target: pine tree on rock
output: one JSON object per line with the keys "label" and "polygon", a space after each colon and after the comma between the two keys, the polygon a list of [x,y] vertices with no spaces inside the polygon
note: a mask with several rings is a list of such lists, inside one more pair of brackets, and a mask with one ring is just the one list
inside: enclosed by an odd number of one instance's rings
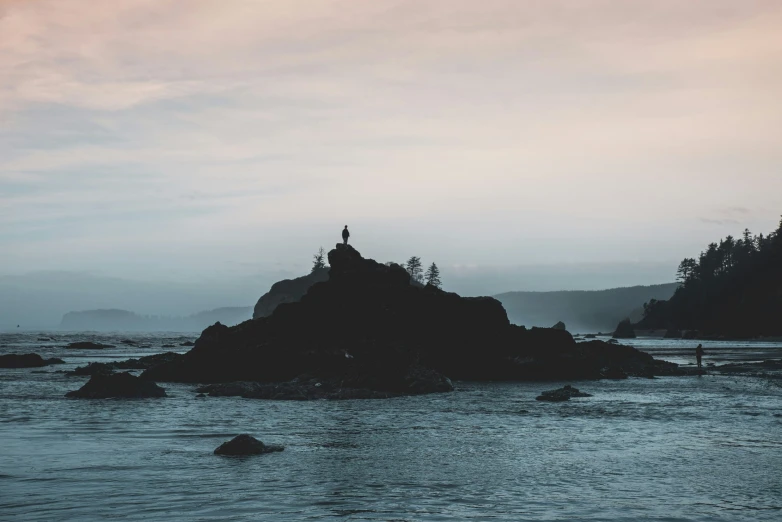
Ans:
{"label": "pine tree on rock", "polygon": [[427,285],[431,285],[437,288],[441,288],[442,284],[440,277],[440,273],[439,269],[435,263],[432,263],[427,270],[424,277]]}
{"label": "pine tree on rock", "polygon": [[313,257],[314,261],[313,262],[313,266],[311,271],[314,272],[320,269],[326,268],[325,259],[325,252],[322,246],[319,250]]}
{"label": "pine tree on rock", "polygon": [[411,256],[405,265],[406,270],[407,270],[413,280],[419,283],[423,283],[423,272],[422,265],[420,257],[415,256]]}

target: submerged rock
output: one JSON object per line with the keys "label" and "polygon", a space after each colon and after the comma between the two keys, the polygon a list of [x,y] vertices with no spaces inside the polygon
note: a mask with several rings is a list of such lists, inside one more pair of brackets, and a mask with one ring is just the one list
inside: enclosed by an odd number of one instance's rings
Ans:
{"label": "submerged rock", "polygon": [[93,399],[112,398],[136,398],[165,397],[166,393],[164,389],[152,382],[146,381],[127,373],[106,374],[94,374],[87,383],[79,390],[68,392],[65,396],[71,398],[89,398]]}
{"label": "submerged rock", "polygon": [[575,388],[569,385],[567,385],[562,388],[543,392],[540,396],[535,399],[539,401],[558,402],[566,401],[574,397],[591,397],[592,395],[582,392]]}
{"label": "submerged rock", "polygon": [[64,360],[57,358],[44,359],[39,355],[34,353],[22,354],[14,354],[0,355],[0,368],[25,368],[42,367],[54,364],[64,364]]}
{"label": "submerged rock", "polygon": [[278,445],[267,445],[251,436],[247,434],[242,434],[229,441],[222,444],[214,450],[214,455],[237,456],[255,455],[267,453],[283,451],[285,447]]}
{"label": "submerged rock", "polygon": [[114,373],[115,368],[113,363],[108,363],[92,362],[85,366],[75,368],[72,372],[65,372],[70,376],[83,376],[104,375]]}
{"label": "submerged rock", "polygon": [[100,343],[85,342],[75,342],[67,344],[66,348],[73,349],[99,349],[112,348],[116,346],[112,345]]}

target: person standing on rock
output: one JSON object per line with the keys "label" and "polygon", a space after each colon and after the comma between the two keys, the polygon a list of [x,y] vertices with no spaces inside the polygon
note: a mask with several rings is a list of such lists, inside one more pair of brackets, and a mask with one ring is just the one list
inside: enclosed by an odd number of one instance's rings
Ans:
{"label": "person standing on rock", "polygon": [[702,368],[702,357],[705,353],[701,343],[699,344],[695,350],[698,370]]}
{"label": "person standing on rock", "polygon": [[348,226],[346,224],[342,232],[343,243],[346,245],[347,245],[350,234],[348,230]]}

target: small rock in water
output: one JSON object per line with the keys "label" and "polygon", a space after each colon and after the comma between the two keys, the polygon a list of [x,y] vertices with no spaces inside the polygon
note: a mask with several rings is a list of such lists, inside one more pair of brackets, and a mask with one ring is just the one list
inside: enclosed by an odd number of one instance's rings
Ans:
{"label": "small rock in water", "polygon": [[180,346],[191,347],[195,345],[196,344],[192,341],[185,341],[180,344]]}
{"label": "small rock in water", "polygon": [[267,445],[251,436],[247,434],[242,434],[229,441],[224,443],[214,450],[214,454],[219,455],[237,456],[248,455],[254,455],[273,452],[283,451],[285,447],[277,445]]}
{"label": "small rock in water", "polygon": [[85,342],[76,342],[70,343],[65,348],[74,349],[96,349],[113,348],[114,345],[105,344],[101,343]]}
{"label": "small rock in water", "polygon": [[539,401],[558,402],[566,401],[573,397],[591,397],[592,395],[582,392],[575,388],[569,385],[567,385],[562,388],[543,392],[540,396],[535,399]]}
{"label": "small rock in water", "polygon": [[39,355],[34,353],[22,354],[12,354],[0,355],[0,368],[20,368],[41,367],[53,364],[64,364],[64,361],[58,358],[44,359]]}
{"label": "small rock in water", "polygon": [[134,398],[165,397],[166,393],[164,389],[153,382],[143,380],[128,373],[116,373],[112,374],[94,374],[87,383],[79,390],[68,392],[65,396],[71,398],[89,398],[93,399],[114,398]]}

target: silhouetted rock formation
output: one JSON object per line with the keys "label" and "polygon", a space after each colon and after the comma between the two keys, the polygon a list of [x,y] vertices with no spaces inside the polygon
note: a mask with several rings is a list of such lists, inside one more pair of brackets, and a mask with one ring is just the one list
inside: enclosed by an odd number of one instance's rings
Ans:
{"label": "silhouetted rock formation", "polygon": [[551,327],[551,328],[555,330],[561,330],[566,331],[567,329],[565,323],[561,321],[560,321]]}
{"label": "silhouetted rock formation", "polygon": [[71,398],[88,398],[92,399],[115,398],[133,398],[166,397],[166,391],[154,383],[134,376],[129,373],[118,373],[116,374],[96,374],[79,390],[68,392],[65,396]]}
{"label": "silhouetted rock formation", "polygon": [[292,279],[283,280],[273,284],[270,290],[259,299],[255,306],[253,314],[253,319],[270,316],[280,304],[298,302],[307,292],[312,285],[319,282],[327,281],[329,277],[329,268],[316,268],[311,273],[304,276]]}
{"label": "silhouetted rock formation", "polygon": [[631,322],[629,319],[625,319],[618,324],[617,327],[612,336],[615,339],[630,339],[637,338]]}
{"label": "silhouetted rock formation", "polygon": [[[653,372],[676,373],[676,365],[664,364],[630,347],[608,345],[599,341],[577,344],[568,332],[549,329],[527,329],[510,324],[501,303],[491,297],[466,298],[431,287],[412,287],[409,274],[398,265],[384,265],[362,257],[352,246],[340,244],[328,254],[331,267],[328,281],[317,283],[297,302],[279,304],[271,315],[230,328],[218,323],[204,330],[193,349],[182,357],[146,370],[142,377],[150,380],[210,383],[241,381],[257,383],[280,383],[300,377],[298,381],[273,388],[258,385],[237,394],[267,397],[275,393],[319,396],[303,384],[314,379],[332,389],[380,392],[384,396],[450,390],[449,378],[469,380],[556,379],[599,379],[605,368],[621,368],[630,375]],[[326,397],[340,398],[338,393]]]}
{"label": "silhouetted rock formation", "polygon": [[43,359],[40,355],[33,353],[29,353],[27,354],[12,354],[0,355],[0,368],[24,368],[41,367],[54,364],[64,364],[64,361],[58,358]]}
{"label": "silhouetted rock formation", "polygon": [[233,456],[241,456],[262,454],[266,453],[283,451],[285,447],[277,445],[267,445],[251,436],[247,434],[242,434],[229,441],[224,443],[214,450],[214,454],[218,455]]}
{"label": "silhouetted rock formation", "polygon": [[536,397],[536,400],[540,401],[555,402],[561,402],[569,400],[574,397],[589,397],[593,396],[585,392],[581,392],[577,389],[569,385],[567,385],[562,388],[543,392],[540,396]]}

